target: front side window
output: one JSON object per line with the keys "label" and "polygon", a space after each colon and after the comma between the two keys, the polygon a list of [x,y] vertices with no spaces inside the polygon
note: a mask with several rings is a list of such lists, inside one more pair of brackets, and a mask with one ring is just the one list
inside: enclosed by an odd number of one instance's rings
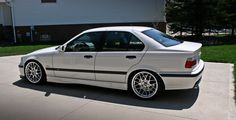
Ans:
{"label": "front side window", "polygon": [[163,33],[159,31],[154,29],[150,29],[150,30],[143,31],[142,33],[146,35],[154,40],[167,47],[174,46],[179,44],[183,42],[179,40],[178,40],[175,38]]}
{"label": "front side window", "polygon": [[101,38],[103,34],[102,32],[95,32],[91,33],[86,33],[82,35],[81,35],[77,38],[74,39],[74,40],[67,44],[66,49],[65,51],[68,52],[82,52],[93,51],[97,51],[99,49],[99,45],[98,47]]}
{"label": "front side window", "polygon": [[144,49],[144,45],[137,37],[132,34],[128,32],[114,31],[110,31],[106,33],[106,36],[104,40],[102,51],[142,51]]}

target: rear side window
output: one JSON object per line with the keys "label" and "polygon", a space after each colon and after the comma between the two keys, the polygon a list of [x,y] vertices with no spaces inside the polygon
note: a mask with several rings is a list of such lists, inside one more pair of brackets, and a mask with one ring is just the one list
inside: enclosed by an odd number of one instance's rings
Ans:
{"label": "rear side window", "polygon": [[106,37],[104,39],[103,49],[101,50],[106,51],[142,51],[144,49],[144,45],[137,37],[132,34],[128,32],[114,31],[108,31],[110,32],[106,32]]}
{"label": "rear side window", "polygon": [[174,46],[179,44],[183,42],[179,40],[178,40],[175,38],[163,33],[159,31],[154,29],[150,29],[150,30],[143,31],[142,33],[146,35],[154,40],[167,47]]}
{"label": "rear side window", "polygon": [[124,32],[107,32],[106,35],[104,42],[103,49],[103,51],[126,51],[128,46],[127,47],[128,43],[127,34]]}
{"label": "rear side window", "polygon": [[139,40],[136,36],[132,35],[131,34],[128,48],[129,51],[142,51],[144,48],[145,47],[141,40]]}

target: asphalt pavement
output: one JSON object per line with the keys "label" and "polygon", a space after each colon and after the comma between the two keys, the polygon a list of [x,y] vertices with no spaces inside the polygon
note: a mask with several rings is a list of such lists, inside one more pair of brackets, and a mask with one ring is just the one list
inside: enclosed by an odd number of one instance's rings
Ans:
{"label": "asphalt pavement", "polygon": [[0,119],[3,120],[236,120],[236,115],[235,104],[233,98],[234,92],[232,70],[233,64],[217,63],[212,63],[206,62],[202,80],[198,89],[187,90],[167,91],[160,96],[152,100],[141,100],[129,94],[129,92],[125,91],[109,89],[84,85],[68,84],[48,83],[44,85],[33,85],[26,81],[19,78],[19,74],[18,65],[20,60],[20,56],[12,56],[8,57],[0,57]]}

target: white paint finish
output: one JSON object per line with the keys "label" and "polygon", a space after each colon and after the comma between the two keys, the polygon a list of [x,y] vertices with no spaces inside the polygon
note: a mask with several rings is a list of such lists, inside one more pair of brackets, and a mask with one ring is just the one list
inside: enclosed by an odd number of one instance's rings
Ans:
{"label": "white paint finish", "polygon": [[[96,52],[56,52],[54,56],[53,57],[53,68],[73,69],[82,70],[94,70],[94,64],[95,60]],[[65,77],[81,79],[95,80],[95,76],[94,72],[71,72],[59,71],[55,71],[55,76],[60,77]],[[89,59],[84,58],[85,55],[90,55],[93,57]]]}
{"label": "white paint finish", "polygon": [[113,26],[111,27],[103,27],[95,28],[84,31],[85,32],[89,32],[104,31],[108,30],[111,31],[123,31],[130,32],[134,32],[134,30],[137,31],[141,32],[147,30],[152,29],[150,27],[136,26]]}
{"label": "white paint finish", "polygon": [[80,79],[67,78],[59,77],[48,76],[47,78],[49,82],[64,83],[69,83],[82,84],[96,86],[107,88],[110,88],[123,90],[127,90],[127,86],[126,83],[116,83],[112,82],[98,81],[94,80]]}
{"label": "white paint finish", "polygon": [[96,75],[96,80],[99,81],[105,81],[103,80],[110,82],[116,82],[125,83],[126,78],[126,74],[109,74],[99,73],[94,74]]}
{"label": "white paint finish", "polygon": [[[22,57],[21,60],[22,61],[34,60],[39,61],[44,68],[44,71],[45,69],[47,75],[54,75],[54,72],[52,71],[46,71],[46,67],[52,67],[53,63],[52,65],[52,58],[55,52],[56,52],[55,48],[57,47],[55,46],[53,47],[51,47],[43,49],[38,50],[28,54]],[[24,62],[20,62],[20,65],[24,66]]]}
{"label": "white paint finish", "polygon": [[188,54],[181,53],[175,52],[166,52],[165,54],[165,51],[147,51],[140,64],[142,65],[151,66],[157,67],[159,70],[159,72],[187,72],[190,70],[183,67],[185,67],[185,63],[188,57]]}
{"label": "white paint finish", "polygon": [[34,52],[28,54],[26,55],[31,55],[32,56],[37,55],[42,53],[55,52],[56,52],[56,50],[57,46],[53,46],[53,47],[46,48],[34,51]]}
{"label": "white paint finish", "polygon": [[[183,44],[176,45],[176,46],[169,47],[166,49],[171,49],[169,50],[174,49],[178,49],[180,51],[184,51],[195,52],[199,52],[199,51],[202,46],[202,44],[198,43],[184,41]],[[189,47],[190,46],[192,47]]]}
{"label": "white paint finish", "polygon": [[[168,90],[172,90],[181,89],[179,88],[184,89],[189,89],[193,88],[195,84],[202,76],[202,74],[197,75],[199,76],[193,77],[162,77],[163,80],[165,85],[165,89]],[[195,74],[199,72],[204,68],[204,64],[203,61],[201,61],[196,70],[191,73],[191,74]]]}
{"label": "white paint finish", "polygon": [[[37,51],[27,55],[23,57],[21,61],[22,66],[29,59],[34,59],[39,61],[45,67],[49,66],[50,67],[69,69],[74,69],[102,71],[127,72],[127,75],[113,74],[108,74],[88,72],[84,73],[78,72],[69,72],[55,71],[57,77],[59,76],[63,78],[65,82],[70,82],[74,80],[75,83],[87,84],[92,85],[111,88],[122,89],[126,90],[127,88],[128,78],[129,74],[136,70],[144,69],[146,70],[150,70],[159,74],[182,74],[186,75],[197,74],[203,69],[204,65],[202,61],[197,64],[191,69],[184,68],[187,58],[192,57],[198,55],[201,44],[188,42],[181,43],[181,44],[174,47],[167,47],[161,46],[160,48],[158,43],[153,40],[144,36],[140,30],[151,29],[151,28],[146,27],[103,27],[105,28],[95,29],[89,30],[82,33],[98,31],[122,31],[123,28],[123,31],[131,32],[141,39],[142,42],[146,45],[143,51],[137,52],[126,51],[126,52],[88,52],[80,52],[70,53],[64,52],[59,49],[57,50],[53,47]],[[201,74],[196,77],[188,78],[183,77],[179,78],[177,77],[173,77],[163,78],[165,85],[166,89],[183,89],[192,88],[197,80],[201,77]],[[94,59],[88,60],[83,58],[86,54],[92,55]],[[137,59],[128,60],[125,56],[132,56],[135,55]],[[76,36],[68,42],[73,41],[73,40],[80,36]],[[52,71],[49,76],[54,76]],[[62,46],[66,47],[67,42]],[[87,78],[93,81],[86,81]],[[51,59],[54,54],[54,60]],[[21,76],[25,74],[21,72]],[[116,83],[118,84],[111,84]]]}
{"label": "white paint finish", "polygon": [[[110,71],[117,71],[126,72],[134,65],[138,64],[142,58],[145,52],[146,51],[141,51],[137,52],[98,52],[96,57],[95,70]],[[102,80],[118,82],[125,82],[125,75],[115,74],[106,74],[96,73],[96,79],[98,80]],[[136,56],[136,58],[134,59],[127,59],[126,56]]]}
{"label": "white paint finish", "polygon": [[99,0],[99,2],[96,0],[57,0],[57,3],[41,3],[41,0],[15,0],[14,2],[15,16],[16,26],[40,25],[47,25],[70,24],[78,24],[101,23],[116,23],[139,22],[161,22],[165,21],[164,6],[165,8],[165,0],[150,0],[146,1],[140,0],[126,0],[122,1],[118,0]]}

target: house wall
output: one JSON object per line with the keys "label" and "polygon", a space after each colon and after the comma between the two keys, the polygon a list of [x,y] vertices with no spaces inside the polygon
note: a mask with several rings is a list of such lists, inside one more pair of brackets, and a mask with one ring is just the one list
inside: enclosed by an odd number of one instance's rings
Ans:
{"label": "house wall", "polygon": [[[92,28],[102,27],[111,26],[142,26],[155,27],[160,30],[164,32],[165,32],[165,28],[166,24],[165,22],[161,22],[157,24],[156,25],[152,23],[117,23],[91,24],[87,24],[61,25],[52,25],[38,26],[34,26],[34,30],[32,32],[31,27],[32,26],[18,26],[16,27],[17,39],[18,42],[27,42],[44,41],[50,41],[59,43],[63,43],[67,41],[73,37],[74,36],[80,33],[85,30]],[[31,39],[31,33],[33,33],[33,41]]]}
{"label": "house wall", "polygon": [[165,0],[122,0],[59,0],[55,3],[41,3],[41,0],[14,0],[14,8],[16,29],[17,37],[17,41],[21,41],[25,42],[32,41],[31,38],[33,38],[33,41],[46,41],[50,40],[57,41],[66,41],[84,30],[96,27],[124,25],[135,25],[155,27],[159,28],[165,32],[165,15],[164,10],[165,4]]}
{"label": "house wall", "polygon": [[107,23],[116,23],[139,22],[165,22],[164,13],[164,4],[165,0],[59,0],[55,3],[41,3],[41,0],[14,0],[14,7],[16,26],[42,25],[53,25],[72,24]]}

